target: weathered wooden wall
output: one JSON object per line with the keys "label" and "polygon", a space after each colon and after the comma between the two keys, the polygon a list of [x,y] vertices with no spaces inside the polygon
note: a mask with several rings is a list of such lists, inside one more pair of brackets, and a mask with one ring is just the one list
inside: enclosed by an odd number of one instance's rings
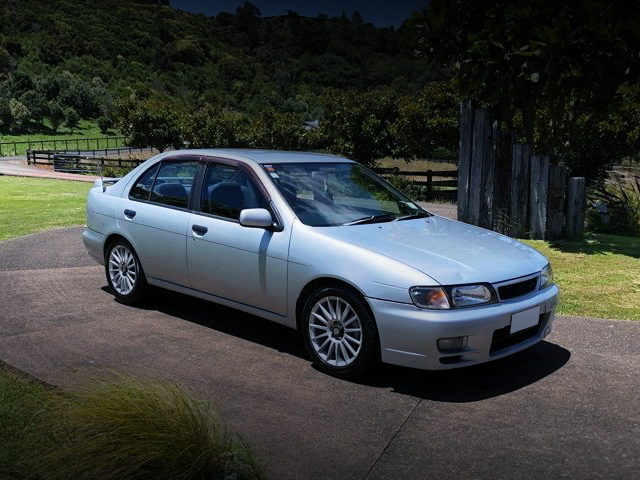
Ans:
{"label": "weathered wooden wall", "polygon": [[534,155],[529,145],[513,144],[514,133],[502,131],[498,122],[493,120],[486,109],[474,109],[471,101],[461,102],[460,154],[458,176],[458,220],[491,229],[513,236],[541,239],[557,239],[566,236],[572,237],[582,235],[584,226],[585,198],[584,177],[568,179],[568,170],[561,164],[555,166],[549,157]]}

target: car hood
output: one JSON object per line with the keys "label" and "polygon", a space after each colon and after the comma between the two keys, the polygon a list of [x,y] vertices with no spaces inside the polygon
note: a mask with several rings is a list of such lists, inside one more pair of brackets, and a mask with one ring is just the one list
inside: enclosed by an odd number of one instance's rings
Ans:
{"label": "car hood", "polygon": [[444,285],[484,282],[494,283],[531,274],[541,270],[547,263],[547,259],[535,250],[513,239],[485,229],[437,216],[432,216],[427,218],[380,223],[322,228],[324,235],[376,252],[411,266]]}

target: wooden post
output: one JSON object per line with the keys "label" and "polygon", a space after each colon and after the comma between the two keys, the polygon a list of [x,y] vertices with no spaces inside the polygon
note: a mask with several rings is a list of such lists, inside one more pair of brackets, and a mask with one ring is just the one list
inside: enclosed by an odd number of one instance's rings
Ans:
{"label": "wooden post", "polygon": [[480,223],[483,161],[485,153],[486,134],[488,119],[488,112],[483,109],[475,109],[474,117],[471,163],[469,173],[468,221],[471,225],[479,225]]}
{"label": "wooden post", "polygon": [[511,170],[513,143],[513,136],[512,132],[502,132],[499,127],[499,123],[496,123],[495,140],[496,149],[495,158],[494,196],[493,203],[493,224],[492,229],[504,234],[509,234]]}
{"label": "wooden post", "polygon": [[565,224],[565,206],[567,170],[563,164],[550,166],[549,183],[549,196],[547,210],[547,239],[555,240],[562,237]]}
{"label": "wooden post", "polygon": [[[472,137],[474,118],[474,112],[471,100],[468,100],[460,103],[460,128],[459,147],[457,195],[457,207],[458,221],[468,222],[469,188],[469,178],[472,150]],[[131,148],[128,153],[131,155]]]}
{"label": "wooden post", "polygon": [[476,225],[489,229],[493,228],[496,175],[496,141],[499,127],[498,122],[487,118],[484,131],[484,147],[483,160],[481,170],[481,179],[480,208],[479,221]]}
{"label": "wooden post", "polygon": [[532,239],[545,239],[547,228],[547,211],[548,197],[549,175],[549,156],[532,156],[530,162],[530,180],[529,203],[529,230]]}
{"label": "wooden post", "polygon": [[429,170],[425,173],[427,173],[427,183],[426,200],[428,201],[432,199],[433,199],[433,170]]}
{"label": "wooden post", "polygon": [[513,150],[511,176],[510,208],[511,222],[510,235],[515,236],[520,236],[527,232],[528,225],[528,214],[529,200],[528,200],[530,168],[530,147],[527,145],[521,145],[513,144]]}
{"label": "wooden post", "polygon": [[586,205],[585,182],[585,177],[570,177],[568,184],[566,220],[566,233],[568,237],[581,237],[584,233],[584,225]]}

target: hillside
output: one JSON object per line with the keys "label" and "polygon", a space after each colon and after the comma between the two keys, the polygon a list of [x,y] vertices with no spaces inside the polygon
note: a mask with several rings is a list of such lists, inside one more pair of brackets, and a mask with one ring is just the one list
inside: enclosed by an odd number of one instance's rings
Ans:
{"label": "hillside", "polygon": [[235,14],[221,13],[214,17],[187,13],[156,2],[135,2],[131,0],[57,0],[54,6],[48,0],[10,0],[0,3],[0,130],[27,128],[39,123],[55,124],[66,120],[69,108],[75,110],[82,119],[109,115],[116,98],[142,97],[156,91],[193,107],[207,102],[253,115],[270,106],[279,111],[296,113],[302,120],[322,117],[319,96],[328,88],[367,90],[379,86],[392,86],[397,93],[411,95],[419,91],[426,81],[441,78],[441,73],[413,55],[417,32],[407,25],[397,29],[375,27],[359,18],[302,17],[292,12],[288,16],[262,18],[256,7],[247,2]]}

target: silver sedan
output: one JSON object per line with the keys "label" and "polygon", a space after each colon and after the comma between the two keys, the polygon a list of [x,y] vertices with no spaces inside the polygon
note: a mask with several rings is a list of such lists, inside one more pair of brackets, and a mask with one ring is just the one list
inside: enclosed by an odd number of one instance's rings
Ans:
{"label": "silver sedan", "polygon": [[423,369],[447,369],[480,363],[505,356],[534,345],[550,333],[558,294],[548,261],[535,250],[515,240],[481,228],[433,215],[368,169],[346,158],[319,154],[249,150],[186,150],[156,155],[118,181],[98,181],[87,197],[87,226],[82,237],[89,254],[105,267],[107,281],[117,300],[130,305],[141,299],[151,285],[184,293],[242,310],[299,330],[311,358],[324,372],[350,378],[363,373],[379,361]]}

